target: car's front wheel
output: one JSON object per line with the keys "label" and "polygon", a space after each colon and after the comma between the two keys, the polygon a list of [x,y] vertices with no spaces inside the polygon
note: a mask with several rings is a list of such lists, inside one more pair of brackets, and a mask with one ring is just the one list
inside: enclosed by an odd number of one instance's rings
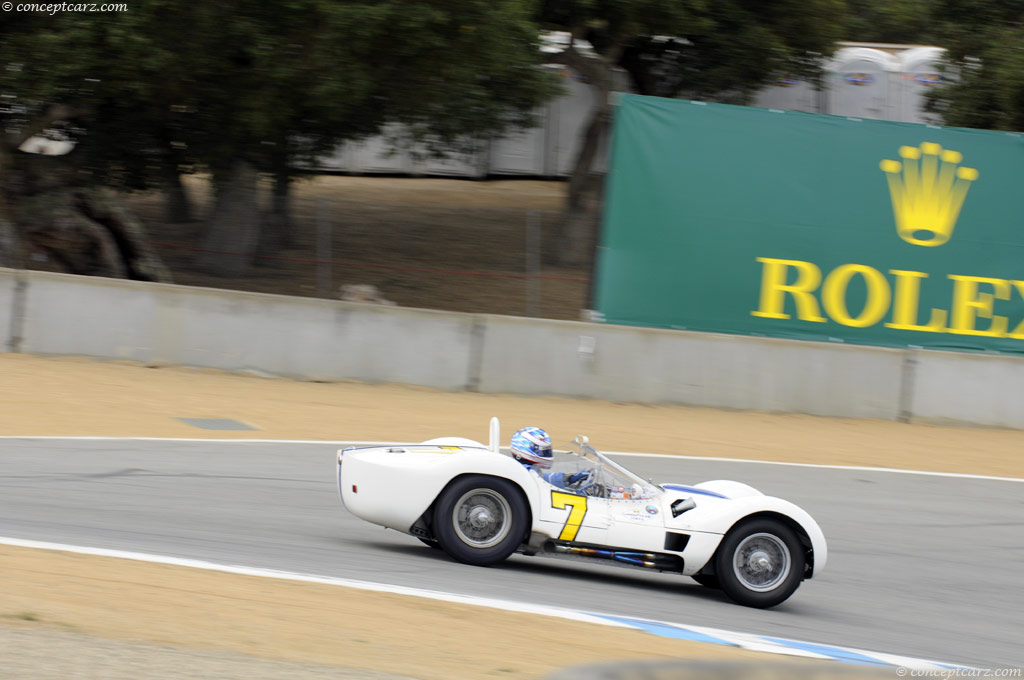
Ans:
{"label": "car's front wheel", "polygon": [[459,562],[480,566],[488,566],[503,561],[520,545],[527,532],[528,509],[519,489],[511,482],[501,478],[478,475],[470,475],[459,479],[448,486],[435,505],[433,520],[434,533],[442,549]]}
{"label": "car's front wheel", "polygon": [[755,518],[740,523],[728,532],[720,545],[715,558],[715,569],[720,587],[730,598],[743,605],[761,608],[774,607],[789,598],[803,579],[805,564],[803,547],[795,531],[779,520],[768,518]]}
{"label": "car's front wheel", "polygon": [[717,575],[713,574],[707,574],[699,573],[691,576],[692,579],[702,586],[712,589],[720,589],[720,584]]}

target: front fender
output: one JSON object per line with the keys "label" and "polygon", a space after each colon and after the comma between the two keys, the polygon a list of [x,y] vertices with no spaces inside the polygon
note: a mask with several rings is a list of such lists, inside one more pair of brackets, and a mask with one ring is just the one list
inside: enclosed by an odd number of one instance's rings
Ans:
{"label": "front fender", "polygon": [[[720,498],[695,495],[696,507],[675,518],[668,514],[667,527],[673,531],[694,532],[723,536],[740,521],[755,515],[776,516],[792,525],[806,542],[813,554],[812,568],[808,572],[807,578],[822,571],[827,561],[827,545],[824,535],[816,521],[804,510],[791,502],[771,496],[753,495],[737,498]],[[713,551],[709,554],[701,554],[698,561],[703,561],[698,568],[696,564],[687,564],[688,570],[700,571],[713,556]]]}

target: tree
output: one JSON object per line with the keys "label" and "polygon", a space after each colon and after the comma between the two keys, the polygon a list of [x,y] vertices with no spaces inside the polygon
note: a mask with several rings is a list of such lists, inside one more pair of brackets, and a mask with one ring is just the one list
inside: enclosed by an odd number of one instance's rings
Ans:
{"label": "tree", "polygon": [[933,0],[846,0],[849,9],[846,39],[854,41],[901,44],[926,44],[933,40],[931,16]]}
{"label": "tree", "polygon": [[[334,150],[341,142],[379,132],[386,123],[402,123],[409,137],[422,144],[427,153],[445,153],[459,147],[460,140],[530,122],[531,111],[555,90],[544,74],[534,68],[539,61],[538,38],[522,2],[510,0],[494,3],[478,1],[452,3],[439,0],[395,0],[379,3],[340,3],[329,0],[305,0],[288,4],[264,3],[258,11],[231,8],[233,26],[207,52],[211,57],[200,83],[211,82],[203,97],[213,125],[199,125],[213,134],[199,142],[203,163],[213,170],[218,199],[215,215],[245,208],[254,189],[255,169],[272,175],[274,183],[272,219],[261,232],[251,233],[256,216],[215,221],[204,245],[210,250],[249,252],[258,244],[272,253],[287,243],[289,188],[301,165],[315,165],[316,158]],[[211,270],[225,271],[225,256],[209,253],[200,260]],[[237,78],[225,79],[224,65],[230,65]]]}
{"label": "tree", "polygon": [[[24,245],[16,226],[16,215],[12,207],[12,195],[20,183],[14,178],[15,164],[22,144],[51,125],[73,117],[77,112],[67,106],[30,106],[32,99],[19,99],[14,93],[17,89],[11,87],[11,81],[35,79],[46,84],[46,73],[24,73],[29,69],[20,57],[22,53],[15,38],[21,31],[32,31],[39,26],[37,15],[20,13],[10,13],[4,23],[0,23],[0,44],[4,45],[8,57],[0,71],[0,94],[3,98],[0,107],[0,266],[22,267],[24,259]],[[39,51],[45,51],[47,47],[45,43],[38,46]]]}
{"label": "tree", "polygon": [[[212,9],[204,62],[194,76],[199,96],[190,144],[202,165],[212,171],[217,198],[199,265],[214,273],[243,274],[256,248],[275,253],[287,244],[289,233],[289,189],[294,179],[343,142],[378,133],[386,123],[402,123],[408,135],[428,152],[441,154],[460,149],[460,140],[532,122],[532,111],[555,91],[553,83],[535,67],[538,62],[537,38],[523,1],[449,3],[442,0],[404,0],[340,3],[330,0],[295,0],[287,3],[220,2]],[[274,184],[271,219],[261,226],[253,201],[259,172],[271,175]],[[215,26],[231,24],[217,32]]]}
{"label": "tree", "polygon": [[1013,0],[936,0],[933,12],[934,32],[938,44],[946,49],[948,83],[929,94],[929,109],[941,114],[945,123],[954,126],[1015,131],[1024,131],[1024,34],[1024,5]]}
{"label": "tree", "polygon": [[[15,14],[17,26],[0,27],[6,69],[0,70],[0,89],[17,103],[0,113],[5,126],[21,132],[56,125],[79,144],[68,161],[89,184],[136,189],[175,183],[182,168],[201,167],[212,174],[216,200],[203,244],[208,251],[196,263],[222,276],[246,273],[257,248],[279,249],[287,237],[288,187],[316,158],[342,142],[378,132],[388,122],[399,122],[426,151],[440,154],[459,149],[463,139],[532,122],[532,111],[556,90],[553,81],[535,67],[540,57],[527,1],[366,0],[346,3],[333,0],[227,0],[215,3],[188,3],[181,0],[154,0],[120,13]],[[274,221],[262,231],[255,198],[260,173],[274,177]],[[75,115],[37,125],[56,106]]]}
{"label": "tree", "polygon": [[[556,262],[565,265],[579,265],[589,261],[603,182],[593,168],[597,153],[609,131],[612,112],[613,68],[625,68],[635,89],[642,94],[673,97],[682,94],[694,98],[747,103],[754,92],[777,75],[793,74],[819,81],[824,58],[831,54],[844,29],[845,6],[842,0],[781,0],[771,3],[746,0],[544,0],[538,15],[542,25],[568,31],[573,40],[560,59],[587,79],[597,94],[569,182],[566,206],[560,226]],[[587,39],[597,52],[591,57],[580,50],[580,42]]]}
{"label": "tree", "polygon": [[[131,21],[131,15],[11,12],[0,29],[4,61],[0,66],[0,90],[4,99],[0,120],[5,133],[0,142],[0,218],[14,238],[4,237],[4,242],[18,242],[17,252],[5,261],[14,267],[22,264],[21,240],[49,253],[71,271],[152,280],[169,280],[169,273],[146,241],[141,224],[97,189],[103,177],[96,163],[111,151],[99,134],[93,135],[69,159],[53,160],[18,151],[28,139],[55,131],[71,139],[83,131],[81,123],[91,117],[103,118],[110,93],[126,72],[136,66],[132,58],[121,62],[105,62],[114,46],[122,56],[126,50],[118,44],[127,34],[111,31]],[[132,177],[133,164],[125,161],[118,166],[108,165],[106,181],[111,182],[114,175]],[[122,128],[119,142],[125,148],[136,148],[138,128]],[[123,100],[142,105],[140,84],[125,93]],[[116,130],[121,120],[108,120],[106,130]]]}

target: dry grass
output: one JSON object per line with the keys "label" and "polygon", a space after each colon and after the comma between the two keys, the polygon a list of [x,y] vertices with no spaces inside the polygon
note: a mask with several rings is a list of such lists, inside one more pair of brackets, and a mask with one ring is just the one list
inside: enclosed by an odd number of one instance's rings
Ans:
{"label": "dry grass", "polygon": [[[885,421],[731,411],[663,405],[624,404],[593,400],[470,393],[448,393],[421,387],[353,383],[316,383],[226,374],[218,371],[168,367],[153,369],[130,363],[0,353],[4,390],[0,395],[0,434],[195,437],[255,437],[275,439],[378,440],[419,441],[449,433],[486,441],[488,419],[497,414],[508,429],[523,423],[540,422],[562,446],[580,432],[589,435],[599,448],[819,464],[857,465],[1024,477],[1024,431],[961,427],[941,427]],[[251,425],[256,431],[205,431],[185,424],[179,418],[230,418]]]}
{"label": "dry grass", "polygon": [[[291,295],[334,297],[342,284],[373,284],[384,297],[404,306],[507,315],[527,315],[527,281],[515,278],[429,273],[421,269],[521,274],[525,272],[525,228],[528,212],[535,212],[541,224],[547,254],[553,246],[552,238],[564,197],[565,183],[527,180],[483,181],[433,179],[321,176],[295,184],[293,245],[277,255],[288,260],[262,259],[247,277],[235,279],[212,276],[192,270],[193,252],[161,245],[157,249],[173,271],[177,283]],[[152,192],[127,196],[126,203],[143,219],[153,241],[197,247],[201,242],[203,223],[173,224],[162,223],[162,194]],[[578,320],[586,298],[587,284],[584,280],[545,280],[539,281],[539,303],[536,316]],[[318,288],[316,233],[318,215],[324,215],[331,225],[332,239],[329,294]],[[188,189],[203,215],[209,204],[209,185],[203,178],[187,178]],[[541,274],[581,279],[590,275],[586,270],[544,266]],[[396,269],[376,268],[382,264]]]}

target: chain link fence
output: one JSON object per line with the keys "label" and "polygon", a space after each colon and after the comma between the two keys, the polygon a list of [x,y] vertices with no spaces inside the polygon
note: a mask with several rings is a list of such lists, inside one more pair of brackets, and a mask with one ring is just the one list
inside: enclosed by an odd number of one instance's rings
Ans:
{"label": "chain link fence", "polygon": [[[550,266],[557,245],[556,232],[566,191],[564,182],[525,180],[477,181],[398,177],[364,177],[323,175],[295,182],[291,196],[291,225],[285,245],[273,251],[258,248],[245,275],[227,278],[199,270],[194,261],[204,250],[205,217],[212,207],[209,182],[201,177],[188,177],[185,184],[198,221],[178,224],[164,222],[164,195],[154,192],[124,196],[125,203],[145,221],[149,236],[179,284],[360,301],[467,312],[578,319],[586,301],[589,284],[588,269]],[[270,185],[261,190],[261,213],[266,215],[270,205]]]}

